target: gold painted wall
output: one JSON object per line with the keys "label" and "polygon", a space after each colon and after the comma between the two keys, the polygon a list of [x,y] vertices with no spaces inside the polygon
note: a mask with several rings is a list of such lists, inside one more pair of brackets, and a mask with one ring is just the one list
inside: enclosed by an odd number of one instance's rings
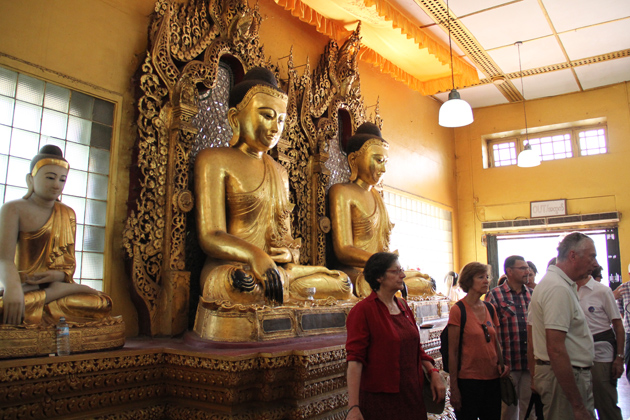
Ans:
{"label": "gold painted wall", "polygon": [[[0,0],[0,65],[111,101],[116,103],[107,225],[105,281],[105,290],[114,300],[114,313],[124,315],[128,336],[138,335],[137,315],[129,297],[129,277],[125,268],[122,247],[122,232],[127,215],[128,173],[133,145],[136,139],[133,76],[144,58],[147,44],[149,18],[154,6],[154,0]],[[452,211],[455,233],[457,224],[455,168],[453,130],[439,127],[437,123],[439,103],[410,90],[402,84],[382,74],[373,66],[362,63],[360,67],[362,92],[367,106],[374,105],[379,98],[381,115],[384,120],[383,135],[391,144],[389,168],[384,180],[387,185],[425,198]],[[270,0],[259,0],[258,4],[264,20],[260,32],[266,55],[286,69],[286,57],[293,45],[295,65],[304,64],[309,56],[312,69],[316,66],[328,40],[312,27],[300,22]],[[457,262],[457,240],[455,254]]]}
{"label": "gold painted wall", "polygon": [[[524,129],[524,121],[522,103],[474,109],[475,122],[467,127],[456,129],[457,192],[459,212],[460,262],[462,266],[471,261],[487,262],[487,253],[481,242],[481,221],[523,218],[530,218],[530,201],[566,199],[568,214],[582,214],[599,212],[618,211],[622,213],[619,230],[622,273],[626,276],[630,255],[630,191],[630,83],[622,83],[584,92],[526,102],[528,127],[532,128],[602,117],[607,118],[608,136],[608,154],[573,158],[555,161],[548,161],[535,168],[519,168],[515,166],[483,169],[482,136],[494,133]],[[602,265],[606,263],[605,255],[598,260]]]}

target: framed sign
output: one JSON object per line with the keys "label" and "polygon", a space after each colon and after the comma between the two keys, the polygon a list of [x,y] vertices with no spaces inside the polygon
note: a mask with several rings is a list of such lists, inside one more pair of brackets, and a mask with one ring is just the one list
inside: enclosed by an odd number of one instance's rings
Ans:
{"label": "framed sign", "polygon": [[558,200],[552,200],[546,201],[530,202],[530,218],[536,218],[552,216],[562,216],[567,214],[566,203],[566,199],[562,199]]}

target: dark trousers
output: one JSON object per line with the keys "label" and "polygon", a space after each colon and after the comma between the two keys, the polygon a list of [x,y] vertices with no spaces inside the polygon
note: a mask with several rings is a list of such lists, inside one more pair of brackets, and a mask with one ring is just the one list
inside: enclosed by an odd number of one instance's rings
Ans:
{"label": "dark trousers", "polygon": [[454,412],[458,420],[500,420],[501,416],[501,396],[500,383],[499,378],[492,380],[458,379],[458,386],[460,391],[462,402],[462,409]]}

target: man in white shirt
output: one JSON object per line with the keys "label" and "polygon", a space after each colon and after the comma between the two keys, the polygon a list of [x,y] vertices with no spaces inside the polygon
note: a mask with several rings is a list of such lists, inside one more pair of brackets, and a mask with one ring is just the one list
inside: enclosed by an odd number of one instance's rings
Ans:
{"label": "man in white shirt", "polygon": [[551,420],[590,420],[594,419],[591,367],[594,359],[593,340],[578,299],[576,281],[589,277],[593,270],[598,266],[595,247],[592,239],[581,233],[575,232],[566,236],[559,244],[556,266],[551,266],[534,291],[528,312],[528,364],[533,380],[533,389],[540,394],[543,404],[544,418]]}
{"label": "man in white shirt", "polygon": [[582,279],[577,282],[580,305],[586,317],[587,323],[594,339],[594,364],[592,369],[594,404],[600,420],[623,420],[621,411],[618,406],[617,379],[623,374],[624,349],[625,337],[621,316],[611,289],[601,283],[601,266],[592,272],[591,278]]}

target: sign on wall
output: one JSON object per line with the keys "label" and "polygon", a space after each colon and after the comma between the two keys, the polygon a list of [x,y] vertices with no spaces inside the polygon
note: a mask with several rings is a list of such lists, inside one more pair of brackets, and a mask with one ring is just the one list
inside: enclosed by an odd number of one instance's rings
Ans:
{"label": "sign on wall", "polygon": [[530,218],[536,218],[552,216],[562,216],[567,214],[566,203],[566,199],[562,199],[558,200],[540,201],[534,202],[530,202]]}

